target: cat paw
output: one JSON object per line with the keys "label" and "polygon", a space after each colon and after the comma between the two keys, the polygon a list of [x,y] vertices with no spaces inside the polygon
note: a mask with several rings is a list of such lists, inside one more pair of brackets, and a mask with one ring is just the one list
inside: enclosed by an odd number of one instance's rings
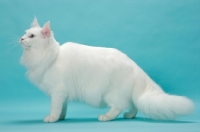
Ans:
{"label": "cat paw", "polygon": [[129,119],[133,118],[137,115],[129,112],[125,112],[127,113],[124,113],[124,116],[123,114],[124,118]]}
{"label": "cat paw", "polygon": [[98,119],[100,121],[108,121],[112,120],[109,116],[105,115],[100,115]]}
{"label": "cat paw", "polygon": [[48,117],[45,117],[43,121],[46,123],[52,123],[57,121],[58,119],[55,118],[51,116],[46,116]]}

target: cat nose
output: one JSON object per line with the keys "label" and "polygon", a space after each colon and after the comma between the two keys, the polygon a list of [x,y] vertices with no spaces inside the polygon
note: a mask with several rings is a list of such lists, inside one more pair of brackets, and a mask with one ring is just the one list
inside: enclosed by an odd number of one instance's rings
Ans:
{"label": "cat nose", "polygon": [[25,39],[21,38],[21,42],[22,41]]}

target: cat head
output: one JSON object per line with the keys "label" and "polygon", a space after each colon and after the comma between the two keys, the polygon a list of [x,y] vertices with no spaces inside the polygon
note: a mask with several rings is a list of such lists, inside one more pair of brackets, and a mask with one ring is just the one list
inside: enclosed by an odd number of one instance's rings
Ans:
{"label": "cat head", "polygon": [[38,22],[36,17],[35,17],[31,25],[31,28],[25,31],[26,32],[25,35],[24,35],[20,38],[20,42],[22,46],[25,50],[35,49],[39,49],[44,48],[46,47],[49,41],[53,36],[53,32],[51,30],[50,26],[50,22],[45,23],[43,27],[40,27],[39,23]]}

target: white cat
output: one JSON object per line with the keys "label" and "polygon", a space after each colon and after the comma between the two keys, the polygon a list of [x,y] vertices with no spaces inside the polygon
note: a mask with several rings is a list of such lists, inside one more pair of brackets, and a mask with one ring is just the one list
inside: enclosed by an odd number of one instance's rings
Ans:
{"label": "white cat", "polygon": [[150,117],[150,118],[158,120],[171,120],[180,115],[185,115],[191,113],[194,107],[193,102],[185,97],[166,94],[135,62],[134,62],[123,53],[113,48],[93,47],[70,42],[61,45],[56,41],[50,28],[50,22],[48,22],[41,28],[38,23],[36,18],[35,18],[30,29],[26,30],[26,34],[20,38],[20,42],[24,50],[21,58],[21,62],[27,69],[27,75],[30,81],[51,97],[51,108],[50,115],[44,118],[44,122],[55,122],[65,118],[67,106],[67,102],[73,100],[77,100],[85,102],[95,107],[110,107],[110,110],[105,114],[99,116],[99,121],[109,121],[114,119],[124,110],[128,108],[130,111],[124,114],[124,118],[134,118],[136,115],[138,110]]}

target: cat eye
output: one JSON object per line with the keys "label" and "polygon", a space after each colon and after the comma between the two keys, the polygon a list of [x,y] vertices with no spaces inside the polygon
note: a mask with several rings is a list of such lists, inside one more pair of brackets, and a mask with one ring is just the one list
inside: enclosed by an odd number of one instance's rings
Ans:
{"label": "cat eye", "polygon": [[36,35],[32,34],[28,37],[30,38],[34,38],[35,36]]}

